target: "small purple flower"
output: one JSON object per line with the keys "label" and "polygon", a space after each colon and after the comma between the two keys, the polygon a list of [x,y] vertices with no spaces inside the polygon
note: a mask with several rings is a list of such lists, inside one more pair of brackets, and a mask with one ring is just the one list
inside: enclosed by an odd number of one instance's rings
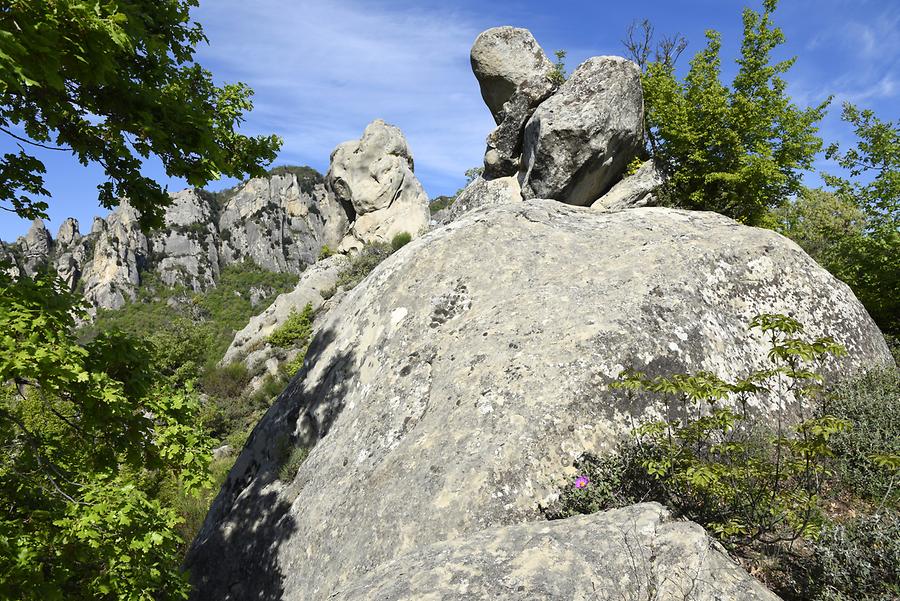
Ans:
{"label": "small purple flower", "polygon": [[580,475],[575,481],[574,486],[578,489],[582,489],[586,488],[590,481],[588,477],[584,475]]}

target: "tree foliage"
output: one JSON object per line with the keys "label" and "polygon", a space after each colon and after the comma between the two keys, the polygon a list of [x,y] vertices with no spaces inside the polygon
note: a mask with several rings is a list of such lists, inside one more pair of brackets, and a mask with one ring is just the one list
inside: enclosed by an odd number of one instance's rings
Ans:
{"label": "tree foliage", "polygon": [[[721,82],[721,35],[714,30],[707,31],[707,47],[692,58],[685,81],[677,80],[673,60],[658,60],[648,65],[643,80],[647,125],[652,153],[668,176],[665,193],[671,203],[686,208],[717,211],[749,224],[759,224],[769,208],[777,206],[800,189],[801,170],[809,168],[822,143],[816,134],[816,124],[822,117],[828,102],[804,110],[792,103],[785,93],[786,83],[781,77],[794,64],[794,59],[772,63],[773,49],[784,42],[783,32],[771,22],[777,0],[765,0],[762,14],[746,9],[743,14],[744,33],[737,73],[730,88]],[[671,56],[677,45],[661,57]]]}
{"label": "tree foliage", "polygon": [[73,337],[74,318],[85,314],[81,301],[64,290],[58,278],[47,275],[13,281],[4,273],[0,277],[0,380],[5,383],[0,391],[0,585],[0,597],[22,599],[160,599],[186,597],[187,585],[179,571],[177,513],[156,497],[160,478],[169,478],[186,494],[199,488],[206,478],[208,440],[197,426],[199,403],[190,388],[177,390],[151,368],[151,350],[139,341],[119,333],[106,333],[81,346]]}
{"label": "tree foliage", "polygon": [[199,0],[130,0],[118,3],[98,0],[56,0],[49,2],[6,0],[0,9],[0,131],[18,141],[20,152],[5,154],[0,160],[0,206],[27,218],[46,217],[45,165],[30,153],[36,147],[72,153],[81,164],[100,163],[109,179],[98,186],[100,204],[110,209],[126,196],[141,213],[142,226],[158,226],[169,198],[159,184],[140,174],[142,160],[157,156],[168,173],[198,187],[223,174],[236,177],[265,174],[259,161],[271,162],[281,142],[275,136],[247,137],[234,132],[252,106],[250,89],[243,83],[215,86],[211,74],[194,61],[195,46],[207,40],[199,24],[191,21],[190,12]]}
{"label": "tree foliage", "polygon": [[843,108],[843,119],[853,126],[858,141],[856,146],[842,153],[836,143],[830,146],[825,154],[849,172],[850,178],[824,173],[823,178],[843,202],[858,209],[864,217],[861,229],[823,264],[838,277],[848,283],[872,316],[884,331],[895,335],[900,334],[900,216],[900,123],[879,120],[872,111],[859,109],[846,103]]}

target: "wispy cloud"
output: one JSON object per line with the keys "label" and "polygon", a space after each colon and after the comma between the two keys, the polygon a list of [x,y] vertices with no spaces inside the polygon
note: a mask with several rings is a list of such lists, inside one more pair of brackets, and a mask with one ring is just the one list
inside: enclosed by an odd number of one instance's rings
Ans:
{"label": "wispy cloud", "polygon": [[468,49],[481,29],[470,16],[458,10],[387,6],[378,2],[345,0],[289,3],[272,0],[219,0],[203,5],[195,14],[206,30],[211,44],[199,56],[221,79],[246,81],[256,92],[256,108],[247,124],[252,132],[276,132],[286,140],[280,161],[307,163],[324,169],[335,145],[360,136],[365,125],[377,117],[398,125],[405,132],[416,161],[416,169],[431,194],[444,193],[459,184],[466,169],[480,162],[485,137],[493,125],[469,66]]}

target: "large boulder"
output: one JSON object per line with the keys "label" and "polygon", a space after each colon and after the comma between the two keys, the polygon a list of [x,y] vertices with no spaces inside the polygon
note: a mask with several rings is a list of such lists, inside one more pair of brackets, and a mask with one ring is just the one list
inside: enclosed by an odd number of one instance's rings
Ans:
{"label": "large boulder", "polygon": [[643,101],[639,67],[635,63],[620,57],[603,56],[591,58],[581,64],[555,94],[538,106],[525,127],[520,179],[524,198],[551,198],[573,205],[590,205],[620,179],[627,166],[643,149]]}
{"label": "large boulder", "polygon": [[440,223],[448,223],[457,219],[466,213],[478,208],[522,201],[521,191],[517,179],[513,177],[505,177],[489,180],[478,176],[467,185],[459,194],[456,199],[444,212],[440,219]]}
{"label": "large boulder", "polygon": [[340,144],[332,153],[330,166],[326,179],[329,190],[333,192],[336,198],[351,208],[355,216],[351,229],[352,236],[362,243],[389,242],[397,233],[408,232],[415,237],[427,228],[429,221],[428,197],[414,173],[414,163],[405,138],[400,129],[381,120],[376,120],[367,126],[361,139]]}
{"label": "large boulder", "polygon": [[653,160],[643,162],[636,172],[624,178],[613,186],[610,190],[591,205],[592,208],[600,210],[620,210],[628,208],[635,208],[649,206],[655,206],[658,202],[658,191],[665,181],[664,176]]}
{"label": "large boulder", "polygon": [[377,567],[347,589],[336,592],[333,601],[393,601],[436,598],[446,601],[491,600],[501,599],[511,601],[595,599],[602,601],[638,600],[677,601],[778,601],[777,597],[735,564],[718,544],[711,540],[698,524],[673,520],[659,504],[650,503],[552,522],[538,522],[484,530],[467,537],[432,543]]}
{"label": "large boulder", "polygon": [[501,124],[503,106],[511,98],[518,87],[526,82],[549,81],[554,67],[531,33],[526,29],[505,26],[488,29],[479,35],[473,45],[470,55],[472,69],[479,83],[483,99],[494,117],[497,124]]}
{"label": "large boulder", "polygon": [[[814,336],[829,334],[849,352],[829,366],[832,377],[892,361],[884,339],[851,290],[824,270],[793,243],[771,231],[746,227],[717,214],[650,208],[604,213],[542,199],[483,209],[415,240],[382,263],[323,319],[302,368],[255,429],[214,502],[187,560],[198,600],[259,598],[313,601],[351,595],[355,586],[386,587],[380,567],[409,565],[428,578],[430,564],[407,564],[416,554],[441,562],[439,542],[466,539],[460,553],[468,554],[495,529],[542,519],[539,508],[552,502],[580,453],[608,450],[640,417],[659,411],[658,399],[628,399],[605,385],[627,365],[653,373],[707,369],[729,379],[768,365],[766,340],[746,328],[756,313],[791,313]],[[526,549],[553,535],[536,527],[531,544],[509,530],[510,554],[545,558]],[[283,471],[293,446],[312,447],[309,456],[294,474]],[[755,411],[774,416],[776,401],[762,396],[752,404]],[[604,587],[603,558],[587,555],[597,584]],[[416,583],[416,598],[430,598],[425,589],[446,590],[447,583]],[[471,555],[476,566],[484,566],[484,556]],[[665,562],[687,566],[688,557]]]}

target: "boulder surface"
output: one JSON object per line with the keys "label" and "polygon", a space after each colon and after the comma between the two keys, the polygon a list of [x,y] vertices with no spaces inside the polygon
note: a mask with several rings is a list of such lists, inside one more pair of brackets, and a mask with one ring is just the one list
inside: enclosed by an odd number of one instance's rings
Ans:
{"label": "boulder surface", "polygon": [[[279,599],[316,601],[389,586],[390,565],[407,566],[422,577],[398,576],[397,591],[408,585],[417,598],[437,598],[454,582],[433,582],[473,557],[473,592],[484,584],[487,557],[500,550],[477,551],[481,541],[510,540],[509,555],[540,563],[553,556],[554,540],[580,525],[602,528],[601,516],[561,525],[529,524],[522,531],[496,529],[543,519],[539,508],[552,502],[573,471],[572,464],[581,453],[607,450],[641,417],[659,410],[657,398],[628,399],[605,385],[627,366],[654,373],[708,370],[730,379],[767,365],[767,342],[746,325],[758,313],[789,313],[806,325],[809,336],[830,335],[849,350],[828,372],[844,374],[892,361],[882,335],[847,286],[832,277],[793,243],[771,231],[746,227],[717,214],[649,208],[604,213],[541,199],[482,209],[411,242],[386,260],[329,312],[319,327],[302,368],[251,435],[211,509],[187,559],[197,599]],[[602,556],[562,559],[585,574],[586,586],[608,587]],[[312,447],[295,474],[283,474],[283,465],[294,446]],[[661,565],[690,565],[693,551],[679,551]],[[530,563],[514,573],[528,583],[542,571]],[[752,409],[773,416],[775,401],[759,397]]]}
{"label": "boulder surface", "polygon": [[555,94],[538,106],[525,127],[520,178],[524,198],[552,198],[572,205],[589,205],[610,188],[621,176],[627,166],[643,149],[643,100],[639,69],[635,63],[620,57],[605,56],[591,58],[581,64]]}
{"label": "boulder surface", "polygon": [[470,55],[472,69],[479,83],[483,98],[498,125],[503,121],[502,111],[504,104],[511,98],[518,87],[526,82],[549,81],[554,67],[529,30],[504,26],[489,29],[481,33],[473,44]]}
{"label": "boulder surface", "polygon": [[332,153],[330,168],[326,177],[327,184],[338,200],[351,207],[356,217],[350,231],[361,243],[390,242],[394,235],[405,231],[415,236],[427,228],[430,217],[427,194],[414,174],[413,159],[401,130],[379,119],[367,125],[361,139],[340,144]]}
{"label": "boulder surface", "polygon": [[552,522],[539,522],[485,530],[467,537],[431,544],[379,566],[352,586],[334,594],[334,601],[392,601],[437,598],[447,601],[488,600],[530,600],[669,601],[777,601],[777,597],[735,564],[698,524],[673,521],[659,504],[650,503]]}

